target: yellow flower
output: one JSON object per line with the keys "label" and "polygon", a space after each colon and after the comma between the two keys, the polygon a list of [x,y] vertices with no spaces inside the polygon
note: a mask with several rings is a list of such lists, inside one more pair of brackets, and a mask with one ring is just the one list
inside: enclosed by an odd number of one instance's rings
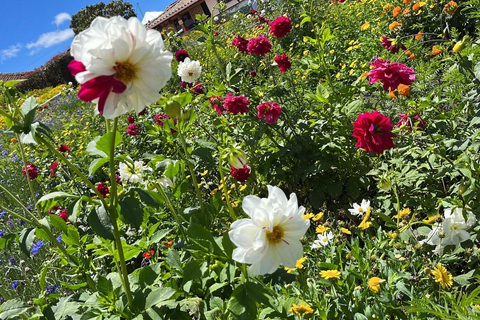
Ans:
{"label": "yellow flower", "polygon": [[206,170],[200,175],[203,176],[204,176],[208,174],[208,170]]}
{"label": "yellow flower", "polygon": [[324,212],[321,212],[317,214],[311,219],[314,221],[318,221],[322,219],[324,215]]}
{"label": "yellow flower", "polygon": [[439,282],[443,289],[448,288],[452,286],[452,280],[453,276],[447,271],[447,269],[440,264],[439,264],[433,269],[432,274],[435,278],[435,282]]}
{"label": "yellow flower", "polygon": [[287,270],[287,273],[291,273],[293,270],[293,268],[285,267],[284,268],[286,272]]}
{"label": "yellow flower", "polygon": [[371,209],[372,208],[368,207],[367,211],[362,221],[358,227],[359,228],[363,230],[365,230],[369,228],[371,225],[373,223],[367,220],[370,218]]}
{"label": "yellow flower", "polygon": [[401,210],[395,217],[400,219],[405,217],[409,215],[410,215],[411,212],[409,208],[407,208],[402,210]]}
{"label": "yellow flower", "polygon": [[304,267],[303,264],[307,259],[306,257],[303,257],[299,259],[296,262],[295,267],[299,269],[302,269]]}
{"label": "yellow flower", "polygon": [[244,191],[247,187],[246,183],[245,185],[242,185],[239,190],[242,191]]}
{"label": "yellow flower", "polygon": [[320,234],[322,234],[329,230],[330,228],[324,226],[324,225],[320,225],[316,228],[316,232]]}
{"label": "yellow flower", "polygon": [[303,53],[304,56],[308,56],[309,52],[309,50],[305,50]]}
{"label": "yellow flower", "polygon": [[397,233],[393,231],[389,231],[387,234],[388,237],[392,239],[396,239],[398,236],[398,234]]}
{"label": "yellow flower", "polygon": [[314,214],[312,213],[309,213],[305,214],[301,217],[305,220],[308,220],[312,218],[313,216],[314,218]]}
{"label": "yellow flower", "polygon": [[360,29],[362,30],[360,31],[365,31],[369,29],[370,28],[370,24],[368,21],[363,24],[362,25]]}
{"label": "yellow flower", "polygon": [[340,279],[340,275],[341,275],[340,271],[336,270],[324,270],[320,272],[321,277],[327,280],[330,279]]}
{"label": "yellow flower", "polygon": [[346,228],[340,228],[341,232],[346,234],[351,235],[351,231]]}
{"label": "yellow flower", "polygon": [[427,224],[431,224],[435,222],[439,216],[438,214],[436,215],[431,216],[426,219],[425,218],[422,222],[426,223]]}
{"label": "yellow flower", "polygon": [[380,284],[384,282],[385,282],[385,280],[378,277],[373,277],[368,280],[368,288],[374,293],[378,293],[380,290]]}
{"label": "yellow flower", "polygon": [[313,309],[307,304],[306,304],[303,302],[301,302],[300,305],[293,304],[291,308],[290,307],[290,312],[293,312],[298,315],[302,316],[306,314],[310,314],[313,313]]}

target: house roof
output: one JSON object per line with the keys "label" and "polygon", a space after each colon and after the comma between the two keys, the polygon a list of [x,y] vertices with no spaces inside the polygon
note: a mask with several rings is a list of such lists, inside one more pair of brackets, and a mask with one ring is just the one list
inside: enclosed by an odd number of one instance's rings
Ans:
{"label": "house roof", "polygon": [[164,12],[145,26],[148,28],[154,28],[160,24],[166,21],[175,15],[179,13],[188,8],[194,4],[199,2],[203,0],[176,0],[176,1],[172,3],[166,7]]}
{"label": "house roof", "polygon": [[25,79],[28,76],[26,75],[30,72],[18,72],[14,73],[0,73],[0,80],[6,82],[6,81],[15,80]]}

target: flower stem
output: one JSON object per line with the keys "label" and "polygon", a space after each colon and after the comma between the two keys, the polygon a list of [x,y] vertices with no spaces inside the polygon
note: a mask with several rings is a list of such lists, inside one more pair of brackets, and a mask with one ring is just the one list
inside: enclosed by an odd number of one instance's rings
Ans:
{"label": "flower stem", "polygon": [[[118,252],[120,268],[122,280],[129,306],[133,309],[133,299],[130,287],[123,248],[123,247],[119,230],[118,221],[117,203],[118,201],[117,188],[115,164],[115,141],[117,128],[118,118],[115,118],[113,122],[113,127],[110,131],[112,135],[110,150],[109,164],[110,170],[111,189],[110,196],[110,204],[108,208],[109,213],[113,227],[113,233],[115,241],[115,245]],[[101,196],[102,200],[103,196]]]}
{"label": "flower stem", "polygon": [[40,216],[43,216],[42,212],[39,210],[35,196],[35,194],[30,176],[30,174],[28,170],[27,163],[25,155],[23,148],[23,144],[20,140],[20,135],[17,134],[17,138],[20,145],[20,154],[22,159],[26,177],[30,193],[36,209]]}
{"label": "flower stem", "polygon": [[226,180],[223,171],[223,153],[222,151],[219,157],[219,170],[221,179],[221,183],[223,187],[223,192],[225,197],[225,201],[227,205],[227,207],[230,213],[231,218],[235,221],[237,219],[234,210],[232,206],[231,207],[230,199],[226,185]]}
{"label": "flower stem", "polygon": [[155,183],[155,186],[157,190],[161,193],[167,204],[171,212],[178,224],[180,232],[181,232],[183,237],[184,237],[185,241],[187,240],[187,237],[181,223],[181,221],[178,214],[170,200],[168,196],[161,185],[159,183]]}

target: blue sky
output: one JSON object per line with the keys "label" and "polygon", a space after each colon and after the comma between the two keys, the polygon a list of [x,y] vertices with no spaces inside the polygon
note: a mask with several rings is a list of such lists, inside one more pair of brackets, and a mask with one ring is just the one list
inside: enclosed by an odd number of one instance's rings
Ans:
{"label": "blue sky", "polygon": [[[73,38],[73,32],[69,28],[71,16],[86,6],[101,2],[100,0],[0,0],[0,9],[2,15],[0,22],[0,73],[27,71],[31,70],[42,65],[55,55],[68,49]],[[142,20],[144,13],[150,11],[161,11],[174,0],[132,0],[131,2],[140,20]],[[105,4],[110,0],[103,0]]]}

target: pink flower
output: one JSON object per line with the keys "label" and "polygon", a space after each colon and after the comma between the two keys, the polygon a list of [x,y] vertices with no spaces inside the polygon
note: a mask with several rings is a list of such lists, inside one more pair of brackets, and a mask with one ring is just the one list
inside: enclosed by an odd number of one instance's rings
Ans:
{"label": "pink flower", "polygon": [[109,188],[108,187],[104,182],[100,182],[100,183],[95,186],[95,187],[104,198],[106,198],[109,192]]}
{"label": "pink flower", "polygon": [[372,113],[365,112],[365,113],[359,115],[357,119],[353,124],[353,137],[357,138],[356,148],[361,148],[369,152],[381,154],[385,150],[393,148],[394,146],[392,139],[395,135],[391,131],[393,128],[389,118],[381,114],[377,110]]}
{"label": "pink flower", "polygon": [[276,56],[274,59],[274,60],[278,65],[279,68],[282,74],[283,73],[287,71],[287,70],[291,68],[291,63],[288,56],[284,52],[282,55],[278,54]]}
{"label": "pink flower", "polygon": [[226,111],[223,106],[223,98],[218,96],[214,96],[216,95],[209,97],[209,102],[212,106],[217,112],[218,114],[222,114],[225,110]]}
{"label": "pink flower", "polygon": [[270,34],[278,38],[282,38],[283,37],[290,32],[292,28],[292,24],[289,18],[284,16],[280,16],[270,23]]}
{"label": "pink flower", "polygon": [[230,173],[233,178],[237,181],[242,182],[246,181],[249,177],[251,172],[251,168],[246,164],[244,164],[243,168],[238,169],[232,166],[231,167]]}
{"label": "pink flower", "polygon": [[368,83],[372,84],[380,80],[383,84],[383,88],[385,91],[389,91],[389,88],[392,91],[396,90],[400,84],[409,85],[415,80],[415,74],[414,70],[408,67],[401,63],[396,62],[392,62],[376,58],[375,61],[369,64],[374,68],[367,74],[370,78]]}
{"label": "pink flower", "polygon": [[175,60],[176,58],[177,62],[183,62],[189,55],[187,51],[183,49],[176,51],[175,56]]}
{"label": "pink flower", "polygon": [[[170,119],[170,117],[168,115],[164,114],[158,114],[154,116],[154,120],[156,124],[163,127],[164,126],[163,119]],[[172,134],[176,133],[176,130],[170,128],[170,130]]]}
{"label": "pink flower", "polygon": [[135,123],[135,117],[131,115],[129,115],[127,119],[127,122],[131,124]]}
{"label": "pink flower", "polygon": [[272,124],[277,123],[278,119],[281,114],[282,109],[280,105],[278,103],[274,102],[264,102],[257,106],[258,113],[257,117],[260,119],[265,118],[265,120],[268,124]]}
{"label": "pink flower", "polygon": [[223,107],[229,113],[236,115],[239,113],[243,114],[247,112],[248,110],[249,100],[244,96],[235,96],[234,97],[232,93],[229,93],[224,99]]}
{"label": "pink flower", "polygon": [[257,38],[252,38],[248,41],[248,45],[247,47],[249,54],[261,55],[262,56],[270,52],[272,46],[269,41],[270,40],[261,34],[256,37]]}
{"label": "pink flower", "polygon": [[236,36],[232,41],[232,45],[236,47],[237,47],[238,51],[244,53],[248,52],[247,46],[249,41],[243,38],[244,37]]}
{"label": "pink flower", "polygon": [[255,70],[251,70],[250,73],[251,77],[256,77],[256,75],[257,75]]}
{"label": "pink flower", "polygon": [[195,95],[204,94],[204,88],[203,84],[199,83],[197,83],[192,89],[192,91]]}
{"label": "pink flower", "polygon": [[422,130],[420,129],[425,129],[426,123],[426,121],[422,119],[420,113],[416,113],[413,117],[409,117],[408,114],[399,114],[400,119],[397,125],[397,127],[411,131],[415,128],[415,123],[417,123],[417,129]]}
{"label": "pink flower", "polygon": [[24,166],[23,168],[22,166],[22,171],[25,178],[27,178],[27,172],[28,170],[28,178],[31,180],[33,180],[37,178],[38,176],[38,170],[36,166],[30,163],[27,163],[26,165],[27,169],[26,171]]}
{"label": "pink flower", "polygon": [[130,136],[135,136],[139,134],[140,133],[140,129],[139,128],[136,124],[133,123],[129,125],[126,130],[127,134],[132,135]]}
{"label": "pink flower", "polygon": [[394,54],[398,53],[400,48],[402,48],[402,50],[406,50],[406,48],[405,46],[395,42],[395,41],[392,42],[388,37],[384,36],[381,37],[382,46],[389,51]]}
{"label": "pink flower", "polygon": [[56,173],[58,167],[58,163],[59,162],[55,161],[51,164],[50,169],[51,172],[50,177],[54,177]]}

